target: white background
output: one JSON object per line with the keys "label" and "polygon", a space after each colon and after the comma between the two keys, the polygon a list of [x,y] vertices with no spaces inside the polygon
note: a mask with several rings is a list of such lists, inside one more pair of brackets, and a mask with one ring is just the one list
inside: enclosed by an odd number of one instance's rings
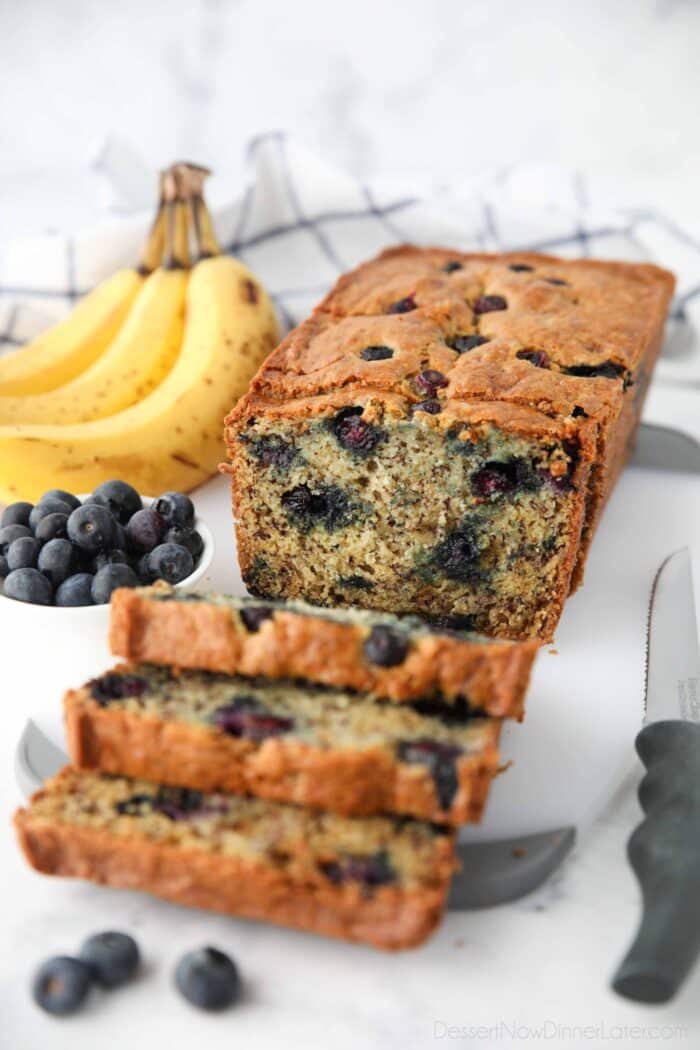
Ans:
{"label": "white background", "polygon": [[[283,128],[354,173],[442,181],[536,160],[576,168],[613,197],[663,209],[691,229],[700,230],[700,58],[700,4],[687,0],[490,0],[312,2],[308,0],[168,0],[0,0],[0,229],[4,236],[50,229],[72,230],[97,218],[99,199],[88,161],[106,135],[126,141],[154,168],[182,156],[214,167],[222,197],[241,181],[246,140],[265,129]],[[0,976],[0,1046],[16,1050],[120,1044],[125,1035],[158,1046],[158,1019],[138,1032],[129,1030],[129,994],[139,1000],[142,1019],[152,987],[163,1004],[171,959],[151,960],[152,974],[138,988],[68,1024],[44,1021],[25,1004],[28,973],[44,954],[75,949],[76,916],[52,909],[52,900],[84,907],[80,932],[100,927],[106,900],[128,926],[172,924],[173,954],[201,939],[224,938],[254,982],[251,1003],[225,1023],[192,1016],[173,997],[168,1032],[181,1025],[190,1047],[199,1036],[214,1046],[396,1046],[469,1045],[468,1040],[434,1039],[433,1021],[442,1017],[441,977],[420,953],[396,961],[395,980],[380,988],[362,974],[366,956],[357,948],[358,985],[341,987],[324,968],[325,945],[312,939],[233,924],[225,935],[219,920],[185,914],[165,905],[156,913],[116,903],[119,895],[64,890],[21,872],[21,862],[8,848],[1,878],[14,888],[22,878],[22,922],[13,917]],[[699,976],[695,975],[674,1005],[647,1011],[615,999],[605,985],[637,916],[638,892],[624,861],[624,843],[638,816],[630,781],[586,843],[544,891],[515,905],[466,917],[439,935],[463,973],[464,1007],[443,1020],[457,1026],[518,1021],[536,1027],[551,1019],[562,1025],[685,1025],[688,1037],[610,1039],[613,1046],[697,1046],[700,1042]],[[673,405],[678,418],[697,432],[695,394],[687,393]],[[600,1037],[537,1040],[532,1034],[522,1045],[601,1046]],[[3,776],[3,822],[14,800],[7,767]],[[295,957],[302,958],[313,984],[303,988],[295,978]],[[668,416],[663,393],[654,392],[649,413]],[[4,704],[23,705],[22,691],[1,697]],[[484,1045],[513,1046],[505,1035]]]}

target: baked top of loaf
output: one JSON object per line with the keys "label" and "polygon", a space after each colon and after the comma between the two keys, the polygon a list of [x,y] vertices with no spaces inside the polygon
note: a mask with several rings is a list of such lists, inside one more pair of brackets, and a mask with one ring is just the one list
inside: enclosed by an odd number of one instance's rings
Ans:
{"label": "baked top of loaf", "polygon": [[323,608],[300,602],[269,601],[211,593],[182,592],[160,582],[152,587],[119,590],[112,596],[110,638],[113,653],[126,659],[225,673],[276,678],[298,678],[328,686],[353,690],[400,702],[421,700],[462,704],[498,717],[522,715],[524,697],[538,642],[517,642],[489,639],[465,629],[469,618],[443,617],[433,623],[413,616],[400,617],[358,609]]}
{"label": "baked top of loaf", "polygon": [[[248,397],[251,403],[307,398],[352,386],[402,396],[415,403],[428,395],[442,404],[474,397],[505,397],[510,390],[522,387],[522,404],[560,402],[562,409],[575,403],[577,391],[589,399],[587,414],[594,414],[598,398],[603,411],[611,396],[609,379],[625,384],[657,334],[675,284],[671,273],[651,264],[562,259],[529,253],[494,255],[461,253],[446,249],[400,246],[386,252],[342,277],[305,323],[296,328],[268,358],[252,384]],[[440,373],[446,382],[437,386],[416,379],[429,371]],[[575,378],[595,379],[597,383],[571,383]],[[241,402],[232,419],[246,410]],[[479,368],[479,383],[472,372]]]}

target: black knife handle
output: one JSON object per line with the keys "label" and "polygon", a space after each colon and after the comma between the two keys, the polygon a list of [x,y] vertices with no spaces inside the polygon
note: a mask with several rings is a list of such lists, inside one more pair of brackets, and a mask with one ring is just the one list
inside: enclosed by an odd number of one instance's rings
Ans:
{"label": "black knife handle", "polygon": [[647,817],[634,831],[628,842],[628,857],[641,887],[643,900],[642,918],[635,939],[612,981],[616,993],[647,1004],[666,1002],[676,993],[700,951],[700,724],[677,720],[651,723],[638,734],[635,747],[647,771],[639,787],[639,801]]}

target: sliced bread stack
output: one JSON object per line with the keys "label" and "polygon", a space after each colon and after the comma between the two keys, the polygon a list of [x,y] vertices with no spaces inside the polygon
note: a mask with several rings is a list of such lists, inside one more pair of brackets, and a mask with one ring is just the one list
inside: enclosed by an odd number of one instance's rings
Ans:
{"label": "sliced bread stack", "polygon": [[16,818],[20,839],[30,863],[38,870],[148,891],[184,903],[395,949],[419,944],[440,922],[455,861],[455,827],[480,819],[492,778],[499,770],[498,741],[503,717],[522,717],[524,695],[537,644],[490,641],[459,630],[459,625],[362,612],[180,592],[162,586],[117,592],[112,600],[112,651],[127,661],[65,696],[65,709],[71,766],[46,785]]}

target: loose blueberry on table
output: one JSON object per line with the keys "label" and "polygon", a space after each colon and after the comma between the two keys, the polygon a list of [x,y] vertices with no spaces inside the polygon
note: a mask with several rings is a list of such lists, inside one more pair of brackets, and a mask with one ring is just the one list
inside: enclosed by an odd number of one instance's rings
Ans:
{"label": "loose blueberry on table", "polygon": [[134,976],[139,966],[140,956],[138,945],[130,935],[115,931],[105,931],[91,936],[82,944],[79,959],[88,966],[92,973],[94,980],[103,987],[111,989],[123,985]]}
{"label": "loose blueberry on table", "polygon": [[239,998],[241,983],[237,967],[231,958],[224,952],[209,946],[185,954],[178,964],[175,973],[175,983],[177,988],[190,1003],[203,1009],[211,1011],[221,1010],[233,1004]]}
{"label": "loose blueberry on table", "polygon": [[33,983],[33,996],[36,1003],[45,1011],[56,1016],[65,1016],[78,1010],[86,999],[92,983],[92,973],[86,962],[67,956],[57,956],[47,960],[38,970]]}
{"label": "loose blueberry on table", "polygon": [[79,957],[65,956],[55,956],[45,961],[35,974],[32,985],[32,995],[37,1005],[54,1016],[63,1016],[77,1012],[83,1005],[93,985],[97,985],[106,990],[114,989],[124,984],[134,976],[140,964],[140,953],[137,943],[129,934],[113,931],[106,931],[92,935],[86,939],[80,950]]}
{"label": "loose blueberry on table", "polygon": [[151,507],[144,507],[136,489],[119,479],[103,483],[82,501],[71,493],[56,488],[45,493],[36,505],[21,500],[6,507],[0,519],[0,578],[3,596],[27,603],[71,607],[108,603],[116,587],[134,587],[163,579],[175,585],[190,576],[203,554],[204,542],[195,527],[195,511],[191,498],[180,492],[168,492],[157,498]]}

